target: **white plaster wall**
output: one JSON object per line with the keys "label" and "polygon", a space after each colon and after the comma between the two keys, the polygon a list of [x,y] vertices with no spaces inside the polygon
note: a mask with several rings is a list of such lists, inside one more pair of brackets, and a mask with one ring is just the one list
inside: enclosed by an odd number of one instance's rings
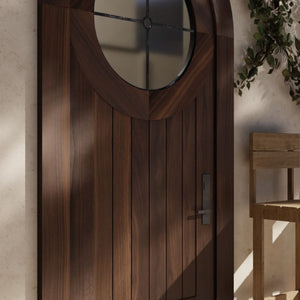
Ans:
{"label": "white plaster wall", "polygon": [[[265,70],[261,70],[259,79],[252,87],[250,91],[244,93],[242,98],[235,94],[235,297],[239,300],[246,300],[251,299],[252,293],[252,221],[249,217],[249,198],[248,193],[249,183],[249,168],[248,155],[249,133],[255,131],[300,133],[300,107],[293,104],[288,95],[288,90],[282,79],[281,70],[271,75],[267,75]],[[265,228],[265,258],[266,283],[265,281],[266,296],[278,291],[294,290],[294,278],[295,268],[294,255],[295,251],[294,240],[294,225],[288,225],[284,223],[267,221]],[[235,70],[238,71],[241,64],[244,51],[250,43],[254,43],[252,36],[255,28],[249,16],[249,11],[247,7],[248,0],[231,0],[234,18],[235,38]],[[285,173],[277,171],[266,171],[258,173],[258,191],[259,199],[274,200],[286,199],[286,182]],[[298,183],[296,196],[299,197],[300,185]],[[297,173],[297,182],[300,183],[299,173]]]}
{"label": "white plaster wall", "polygon": [[[36,21],[37,15],[36,0],[0,0],[0,300],[36,300],[36,237],[36,221],[37,217],[36,206],[36,135],[36,65],[37,55],[36,46],[37,28]],[[300,132],[300,108],[291,103],[279,71],[271,76],[261,74],[260,78],[242,98],[236,96],[235,103],[235,277],[236,300],[247,300],[251,298],[252,278],[251,254],[252,250],[252,221],[248,217],[248,136],[250,131]],[[293,288],[294,272],[294,229],[292,225],[268,222],[266,228],[266,292],[270,294],[275,291],[281,291]],[[235,62],[237,70],[241,62],[243,50],[252,40],[252,28],[247,7],[247,0],[231,0],[235,24]],[[281,184],[283,174],[272,172],[260,174],[259,179],[264,183],[258,186],[259,194],[271,200],[278,192],[283,198],[285,184]],[[270,184],[263,180],[271,177]],[[277,239],[272,245],[272,238]]]}
{"label": "white plaster wall", "polygon": [[36,64],[37,56],[36,45],[37,29],[36,20],[37,16],[36,1],[32,0],[0,0],[0,300],[19,300],[23,299],[34,300],[36,292],[36,218],[36,102],[36,91],[37,87],[36,72]]}

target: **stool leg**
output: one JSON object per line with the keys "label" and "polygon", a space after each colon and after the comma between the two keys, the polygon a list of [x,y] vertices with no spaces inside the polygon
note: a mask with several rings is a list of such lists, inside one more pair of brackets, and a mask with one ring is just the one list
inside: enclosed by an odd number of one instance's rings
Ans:
{"label": "stool leg", "polygon": [[254,254],[253,277],[253,296],[254,300],[260,300],[264,299],[264,220],[262,216],[262,212],[258,211],[255,211],[253,221],[253,250]]}
{"label": "stool leg", "polygon": [[297,222],[296,225],[296,290],[300,290],[300,222]]}

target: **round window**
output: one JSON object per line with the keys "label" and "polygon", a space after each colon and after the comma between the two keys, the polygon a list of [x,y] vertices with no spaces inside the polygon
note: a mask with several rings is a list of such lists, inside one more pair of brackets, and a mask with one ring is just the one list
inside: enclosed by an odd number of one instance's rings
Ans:
{"label": "round window", "polygon": [[98,39],[103,52],[107,60],[111,66],[125,81],[134,86],[142,89],[151,90],[157,90],[171,85],[181,76],[188,65],[191,57],[195,39],[194,40],[195,32],[192,11],[187,0],[95,0],[95,26]]}

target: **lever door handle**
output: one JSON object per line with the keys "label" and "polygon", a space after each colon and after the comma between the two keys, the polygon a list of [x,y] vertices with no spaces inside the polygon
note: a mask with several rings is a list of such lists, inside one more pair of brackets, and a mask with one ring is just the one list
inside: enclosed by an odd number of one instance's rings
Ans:
{"label": "lever door handle", "polygon": [[210,215],[211,209],[211,178],[210,174],[203,174],[202,177],[202,210],[200,210],[198,211],[198,215],[202,215],[202,224],[205,225],[210,225],[211,223],[211,213]]}
{"label": "lever door handle", "polygon": [[197,216],[208,215],[211,213],[211,210],[207,209],[208,210],[198,210],[197,212]]}
{"label": "lever door handle", "polygon": [[203,174],[202,177],[202,204],[200,209],[196,207],[195,211],[194,209],[195,214],[193,216],[189,216],[188,219],[191,220],[201,218],[202,225],[210,225],[212,217],[211,212],[212,214],[211,207],[211,175],[209,174]]}

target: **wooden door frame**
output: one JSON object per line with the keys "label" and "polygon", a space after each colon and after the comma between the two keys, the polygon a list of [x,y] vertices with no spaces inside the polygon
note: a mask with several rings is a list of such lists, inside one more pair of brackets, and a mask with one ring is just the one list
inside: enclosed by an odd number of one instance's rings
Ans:
{"label": "wooden door frame", "polygon": [[[234,195],[233,190],[233,177],[234,157],[233,138],[234,138],[233,111],[233,21],[230,4],[230,0],[211,0],[214,9],[215,17],[216,41],[216,55],[217,59],[216,68],[216,82],[217,86],[216,95],[216,166],[216,262],[216,298],[219,300],[228,300],[233,298],[233,281],[234,249],[233,238],[234,234],[233,225],[233,199]],[[41,43],[42,31],[41,8],[43,4],[50,4],[70,8],[75,8],[89,11],[93,11],[94,4],[94,0],[39,0],[39,30],[38,37],[39,41],[38,92],[38,170],[38,229],[39,233],[38,260],[39,269],[38,271],[39,299],[42,299],[42,289],[41,285],[42,281],[42,226],[43,224],[41,206],[42,196],[42,127],[42,74],[42,60]],[[63,148],[68,142],[62,136],[54,141],[59,147]],[[61,32],[66,35],[62,38],[68,38],[68,32]],[[62,107],[62,109],[68,109],[68,107]]]}

